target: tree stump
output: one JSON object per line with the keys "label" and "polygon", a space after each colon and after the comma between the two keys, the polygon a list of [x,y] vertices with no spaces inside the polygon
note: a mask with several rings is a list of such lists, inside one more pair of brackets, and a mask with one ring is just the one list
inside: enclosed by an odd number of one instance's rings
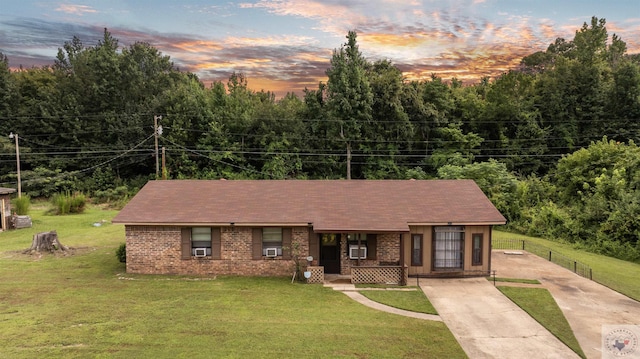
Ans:
{"label": "tree stump", "polygon": [[57,233],[54,229],[54,231],[37,233],[33,237],[32,244],[30,248],[25,251],[25,253],[30,252],[38,252],[47,251],[52,252],[58,250],[65,251],[69,248],[60,243],[58,239]]}

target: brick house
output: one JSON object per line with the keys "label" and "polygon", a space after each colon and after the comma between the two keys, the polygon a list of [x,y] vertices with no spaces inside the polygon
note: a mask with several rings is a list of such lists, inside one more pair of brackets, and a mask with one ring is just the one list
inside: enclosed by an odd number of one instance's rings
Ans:
{"label": "brick house", "polygon": [[112,221],[125,225],[127,256],[126,266],[128,273],[216,275],[290,275],[293,271],[293,256],[298,256],[304,264],[321,272],[357,276],[362,281],[386,281],[384,274],[407,276],[460,276],[486,274],[490,272],[490,247],[492,226],[504,224],[506,220],[472,180],[273,180],[166,180],[148,182]]}

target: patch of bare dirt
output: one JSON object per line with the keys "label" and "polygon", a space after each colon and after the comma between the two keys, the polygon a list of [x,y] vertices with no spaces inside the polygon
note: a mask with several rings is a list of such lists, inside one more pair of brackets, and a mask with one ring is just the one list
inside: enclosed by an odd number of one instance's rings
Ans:
{"label": "patch of bare dirt", "polygon": [[32,260],[37,261],[47,257],[53,257],[60,258],[86,254],[96,250],[96,248],[92,247],[67,247],[67,250],[41,251],[29,250],[7,251],[2,254],[4,254],[3,258],[12,259],[19,259]]}

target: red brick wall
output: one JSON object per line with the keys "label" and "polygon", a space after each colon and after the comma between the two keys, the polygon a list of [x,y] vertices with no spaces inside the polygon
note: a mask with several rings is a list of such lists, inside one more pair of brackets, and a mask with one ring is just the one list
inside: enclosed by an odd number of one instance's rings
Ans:
{"label": "red brick wall", "polygon": [[[252,227],[222,227],[221,232],[221,260],[213,260],[209,257],[182,259],[181,250],[181,227],[169,226],[125,226],[127,250],[127,258],[126,267],[128,273],[161,274],[214,275],[276,276],[281,275],[292,275],[294,268],[294,260],[284,260],[280,257],[276,258],[265,258],[258,260],[252,260]],[[298,246],[297,252],[301,265],[306,266],[306,258],[309,252],[308,239],[308,227],[295,227],[292,231],[292,247]]]}
{"label": "red brick wall", "polygon": [[378,234],[377,239],[377,257],[379,262],[395,262],[399,261],[400,257],[400,234],[396,233],[390,234]]}

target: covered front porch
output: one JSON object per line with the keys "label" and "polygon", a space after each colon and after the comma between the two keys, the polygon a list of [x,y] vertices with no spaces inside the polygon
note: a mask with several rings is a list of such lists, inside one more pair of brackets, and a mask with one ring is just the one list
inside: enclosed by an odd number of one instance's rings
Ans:
{"label": "covered front porch", "polygon": [[369,232],[310,232],[310,253],[313,258],[309,268],[312,283],[324,283],[326,275],[337,275],[348,276],[351,284],[397,284],[406,285],[408,278],[435,277],[458,277],[487,276],[490,271],[490,247],[491,225],[461,225],[447,224],[431,224],[409,225],[407,232],[394,231],[373,233]]}
{"label": "covered front porch", "polygon": [[312,259],[308,270],[311,274],[310,282],[321,283],[325,281],[325,276],[349,278],[351,283],[405,284],[408,271],[403,259],[402,243],[404,238],[404,233],[394,232],[380,232],[376,233],[358,232],[344,232],[323,232],[310,234],[310,252]]}

